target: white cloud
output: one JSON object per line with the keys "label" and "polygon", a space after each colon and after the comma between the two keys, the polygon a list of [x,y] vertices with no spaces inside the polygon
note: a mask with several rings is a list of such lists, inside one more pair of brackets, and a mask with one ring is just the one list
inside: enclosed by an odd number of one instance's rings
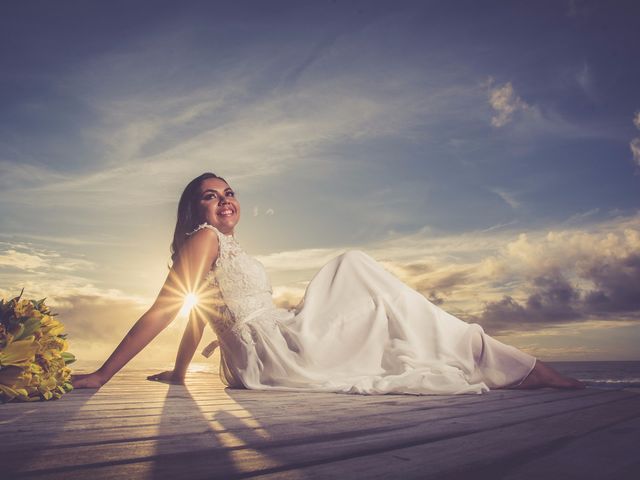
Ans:
{"label": "white cloud", "polygon": [[75,236],[72,236],[36,235],[22,232],[10,234],[0,232],[0,238],[16,238],[16,237],[34,240],[38,241],[40,243],[44,242],[51,243],[74,246],[92,245],[111,246],[121,246],[130,245],[129,243],[113,241],[104,241],[87,238],[82,238]]}
{"label": "white cloud", "polygon": [[[99,127],[85,134],[98,145],[93,170],[63,175],[50,168],[0,162],[0,199],[27,205],[39,205],[40,199],[34,194],[47,195],[47,205],[95,208],[96,204],[112,207],[143,206],[176,201],[176,164],[181,172],[197,175],[204,170],[213,170],[249,188],[253,180],[261,181],[262,177],[281,173],[293,164],[299,169],[306,163],[331,162],[321,153],[335,144],[388,136],[416,136],[416,127],[425,115],[442,116],[449,100],[464,96],[463,88],[453,88],[417,98],[400,86],[397,94],[384,96],[373,90],[353,90],[340,79],[330,83],[311,85],[301,91],[285,92],[248,102],[236,101],[234,114],[214,115],[219,103],[215,92],[231,88],[220,84],[210,92],[211,99],[204,91],[172,101],[158,101],[154,98],[109,102],[94,107],[103,117]],[[215,117],[200,120],[186,130],[179,128],[205,114]],[[234,86],[227,95],[233,97]]]}
{"label": "white cloud", "polygon": [[77,258],[64,257],[57,252],[49,250],[39,249],[26,244],[17,244],[5,243],[9,246],[14,248],[8,248],[0,251],[0,267],[9,267],[26,271],[61,271],[72,272],[81,269],[92,269],[95,265],[91,262]]}
{"label": "white cloud", "polygon": [[516,199],[513,193],[508,192],[503,189],[494,188],[490,190],[497,195],[506,203],[513,209],[520,207],[520,202],[516,200]]}
{"label": "white cloud", "polygon": [[632,153],[633,159],[638,166],[640,166],[640,137],[633,138],[629,145]]}
{"label": "white cloud", "polygon": [[587,97],[593,100],[597,99],[596,89],[595,88],[592,70],[588,63],[584,62],[582,66],[577,72],[575,76],[576,81],[584,93]]}
{"label": "white cloud", "polygon": [[[634,137],[630,142],[629,146],[631,151],[634,162],[640,167],[640,137]],[[640,129],[640,111],[635,113],[633,119],[633,123],[636,128]]]}
{"label": "white cloud", "polygon": [[304,270],[315,271],[344,250],[345,249],[301,249],[303,250],[285,251],[267,255],[255,256],[270,272],[277,271],[282,271],[287,272]]}
{"label": "white cloud", "polygon": [[7,250],[0,253],[0,266],[17,268],[23,270],[33,270],[47,265],[47,262],[42,258],[38,256],[13,250]]}
{"label": "white cloud", "polygon": [[54,183],[64,180],[64,176],[56,173],[44,166],[11,162],[4,160],[0,160],[0,190],[19,190],[31,187],[35,185],[42,185],[46,183]]}
{"label": "white cloud", "polygon": [[489,94],[489,103],[496,113],[491,120],[491,124],[495,127],[499,128],[504,126],[510,122],[514,114],[519,111],[526,111],[532,108],[516,94],[511,83],[507,82],[506,84],[490,89]]}
{"label": "white cloud", "polygon": [[567,220],[564,221],[565,224],[578,223],[582,222],[600,212],[600,208],[594,208],[583,212],[579,212],[570,216]]}

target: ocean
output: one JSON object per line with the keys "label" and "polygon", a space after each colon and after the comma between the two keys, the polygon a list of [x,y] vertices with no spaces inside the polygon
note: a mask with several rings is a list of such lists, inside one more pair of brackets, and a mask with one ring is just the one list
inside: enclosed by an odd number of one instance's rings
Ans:
{"label": "ocean", "polygon": [[590,387],[617,389],[617,388],[640,387],[640,361],[575,361],[545,362],[563,374],[580,380]]}
{"label": "ocean", "polygon": [[[640,388],[640,361],[544,361],[561,373],[583,381],[590,387],[609,389],[616,389],[633,387]],[[157,364],[135,363],[127,366],[127,370],[139,370],[141,374],[148,375],[172,369],[172,363],[161,362]],[[217,354],[208,362],[194,361],[189,368],[190,373],[205,372],[218,373]],[[102,362],[86,362],[80,361],[70,367],[81,372],[91,371],[99,367]]]}

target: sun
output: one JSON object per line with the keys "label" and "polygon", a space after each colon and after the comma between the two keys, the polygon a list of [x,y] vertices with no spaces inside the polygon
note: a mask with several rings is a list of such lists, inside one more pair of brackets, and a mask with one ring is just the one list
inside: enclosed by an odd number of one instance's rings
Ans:
{"label": "sun", "polygon": [[183,305],[179,313],[180,316],[188,316],[192,308],[196,306],[198,302],[198,296],[194,293],[190,292],[185,295]]}

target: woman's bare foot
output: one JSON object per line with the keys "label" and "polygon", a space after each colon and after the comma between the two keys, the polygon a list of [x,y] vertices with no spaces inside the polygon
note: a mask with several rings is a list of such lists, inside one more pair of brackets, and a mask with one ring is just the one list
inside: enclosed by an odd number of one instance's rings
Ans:
{"label": "woman's bare foot", "polygon": [[567,389],[583,389],[587,386],[582,382],[573,378],[564,376],[551,367],[537,359],[536,364],[528,376],[518,385],[505,388],[514,389],[531,389],[547,387]]}
{"label": "woman's bare foot", "polygon": [[71,380],[74,389],[93,388],[98,389],[102,387],[105,383],[102,378],[97,372],[94,372],[89,374],[82,374],[72,375]]}

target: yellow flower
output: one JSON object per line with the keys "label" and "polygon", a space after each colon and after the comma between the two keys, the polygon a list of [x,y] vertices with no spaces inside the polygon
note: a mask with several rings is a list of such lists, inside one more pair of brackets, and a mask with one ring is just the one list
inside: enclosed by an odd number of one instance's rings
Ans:
{"label": "yellow flower", "polygon": [[64,333],[64,328],[63,324],[49,315],[46,315],[41,318],[40,322],[41,328],[42,333],[54,336]]}
{"label": "yellow flower", "polygon": [[23,400],[29,400],[30,393],[34,393],[35,389],[32,384],[33,376],[29,371],[15,366],[9,366],[0,370],[0,386],[3,393],[7,394],[9,400],[16,398]]}
{"label": "yellow flower", "polygon": [[45,298],[39,301],[21,299],[22,293],[9,301],[0,300],[0,401],[29,401],[57,399],[73,388],[70,382],[72,371],[66,366],[75,360],[74,356],[66,351],[68,347],[63,324],[57,320],[44,303]]}
{"label": "yellow flower", "polygon": [[25,366],[34,361],[37,345],[34,341],[34,337],[28,337],[27,339],[14,341],[5,346],[0,352],[0,367],[4,367],[9,365],[20,366]]}

